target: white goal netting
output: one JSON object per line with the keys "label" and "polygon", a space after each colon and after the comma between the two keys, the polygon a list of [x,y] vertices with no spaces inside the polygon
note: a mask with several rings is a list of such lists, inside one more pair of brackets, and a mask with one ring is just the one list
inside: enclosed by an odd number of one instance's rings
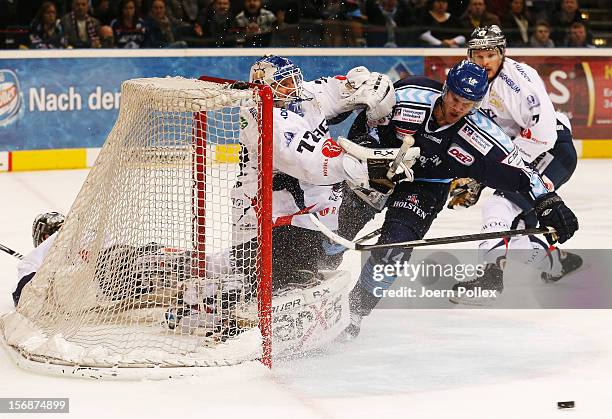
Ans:
{"label": "white goal netting", "polygon": [[252,88],[235,89],[228,84],[178,78],[132,79],[123,83],[119,116],[41,268],[24,290],[17,310],[1,318],[0,327],[5,341],[18,356],[29,361],[83,368],[193,367],[231,364],[263,357],[265,349],[261,342],[269,342],[268,329],[262,321],[261,307],[267,307],[261,287],[262,278],[268,278],[267,225],[271,218],[262,205],[270,180],[265,171],[267,157],[260,147],[254,158],[259,160],[258,193],[251,205],[256,206],[258,223],[254,239],[233,228],[231,191],[239,178],[240,168],[235,157],[229,162],[219,154],[238,149],[242,111],[256,116],[262,133],[265,123],[260,92]]}

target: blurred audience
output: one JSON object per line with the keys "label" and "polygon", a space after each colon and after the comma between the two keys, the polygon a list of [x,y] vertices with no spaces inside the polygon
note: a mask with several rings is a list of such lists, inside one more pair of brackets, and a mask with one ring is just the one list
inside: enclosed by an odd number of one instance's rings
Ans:
{"label": "blurred audience", "polygon": [[64,31],[58,18],[55,4],[49,1],[45,1],[39,9],[31,25],[29,34],[30,48],[39,49],[53,49],[66,48],[68,43],[64,35]]}
{"label": "blurred audience", "polygon": [[276,17],[270,10],[263,8],[261,0],[244,0],[244,8],[234,19],[233,26],[233,30],[239,34],[237,41],[237,46],[258,47],[266,47],[270,44],[272,33],[276,28]]}
{"label": "blurred audience", "polygon": [[207,41],[206,45],[210,46],[223,47],[231,46],[235,40],[235,36],[229,32],[233,22],[233,16],[231,13],[231,5],[230,0],[213,0],[209,7],[201,13],[197,21],[202,31],[202,35]]}
{"label": "blurred audience", "polygon": [[579,8],[578,0],[561,0],[560,5],[560,10],[552,14],[551,18],[549,21],[552,28],[552,33],[551,37],[555,41],[556,45],[561,45],[564,43],[569,26],[576,22],[583,22],[582,13]]}
{"label": "blurred audience", "polygon": [[507,45],[510,47],[524,47],[529,46],[530,41],[529,37],[532,29],[531,26],[533,22],[527,9],[525,0],[512,0],[508,11],[502,20],[502,25],[507,41]]}
{"label": "blurred audience", "polygon": [[459,20],[448,12],[448,1],[442,0],[429,0],[427,4],[427,10],[422,16],[420,22],[427,30],[421,34],[419,38],[425,46],[451,47],[454,48],[463,46],[467,40],[461,33]]}
{"label": "blurred audience", "polygon": [[99,21],[101,25],[110,25],[110,23],[114,18],[115,14],[111,6],[110,0],[93,0],[93,16]]}
{"label": "blurred audience", "polygon": [[115,48],[114,41],[113,28],[109,25],[102,25],[99,29],[99,33],[98,33],[100,40],[101,48]]}
{"label": "blurred audience", "polygon": [[141,48],[144,44],[146,32],[144,19],[140,18],[137,10],[137,6],[135,0],[122,0],[120,4],[120,17],[111,22],[111,26],[113,33],[115,46],[118,48]]}
{"label": "blurred audience", "polygon": [[495,24],[503,27],[509,47],[534,47],[577,46],[612,45],[612,30],[607,24],[610,17],[610,0],[582,0],[583,11],[578,0],[465,0],[453,2],[438,0],[160,0],[0,0],[0,48],[87,48],[236,47],[397,47],[462,47],[473,28]]}
{"label": "blurred audience", "polygon": [[180,35],[178,29],[173,25],[166,12],[166,8],[164,0],[154,0],[151,4],[151,9],[148,16],[145,20],[145,38],[143,43],[143,47],[150,48],[183,48],[188,46],[185,41],[180,40]]}
{"label": "blurred audience", "polygon": [[101,44],[98,34],[100,25],[99,21],[88,13],[89,5],[87,0],[72,0],[72,11],[67,14],[62,18],[61,23],[69,45],[74,48],[100,48]]}
{"label": "blurred audience", "polygon": [[555,43],[550,37],[551,31],[550,26],[547,21],[541,20],[536,23],[534,32],[530,39],[529,46],[533,47],[542,48],[555,48]]}
{"label": "blurred audience", "polygon": [[596,47],[588,42],[588,32],[586,26],[583,22],[573,22],[568,31],[564,45],[565,47],[580,48],[594,48]]}
{"label": "blurred audience", "polygon": [[367,0],[365,6],[368,23],[366,34],[367,45],[373,47],[394,47],[410,45],[408,38],[408,34],[412,25],[414,25],[415,20],[410,8],[410,4],[405,0]]}
{"label": "blurred audience", "polygon": [[460,18],[460,22],[464,29],[464,33],[468,36],[472,33],[474,29],[485,26],[496,25],[501,26],[500,20],[498,16],[487,11],[485,1],[483,0],[469,0],[466,11],[464,13]]}
{"label": "blurred audience", "polygon": [[365,46],[364,27],[364,23],[367,22],[367,17],[362,11],[362,5],[360,1],[356,0],[327,0],[322,12],[324,19],[323,25],[324,33],[324,45],[331,47],[360,47]]}

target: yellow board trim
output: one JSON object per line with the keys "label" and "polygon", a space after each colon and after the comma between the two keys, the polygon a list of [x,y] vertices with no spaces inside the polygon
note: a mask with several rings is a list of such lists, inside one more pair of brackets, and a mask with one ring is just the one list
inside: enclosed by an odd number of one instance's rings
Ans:
{"label": "yellow board trim", "polygon": [[238,144],[230,144],[226,145],[217,145],[215,148],[215,153],[214,160],[221,163],[238,163],[239,159],[240,145]]}
{"label": "yellow board trim", "polygon": [[612,158],[612,140],[582,140],[582,158]]}
{"label": "yellow board trim", "polygon": [[12,171],[28,171],[39,170],[62,169],[68,169],[85,168],[87,164],[87,156],[86,149],[82,148],[80,149],[60,149],[38,150],[31,150],[13,151],[11,154],[12,161],[11,168]]}

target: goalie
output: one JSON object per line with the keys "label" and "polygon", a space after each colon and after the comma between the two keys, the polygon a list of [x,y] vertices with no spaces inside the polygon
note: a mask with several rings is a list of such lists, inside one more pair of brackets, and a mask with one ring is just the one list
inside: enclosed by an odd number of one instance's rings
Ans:
{"label": "goalie", "polygon": [[[388,77],[359,67],[350,70],[346,76],[326,77],[305,83],[300,69],[287,58],[275,56],[265,56],[254,63],[250,72],[250,83],[270,85],[274,96],[274,131],[273,228],[273,288],[278,289],[292,283],[304,281],[304,271],[317,273],[319,261],[326,255],[322,245],[325,238],[311,221],[309,214],[317,214],[321,222],[332,230],[337,230],[338,212],[342,198],[341,184],[345,180],[358,187],[388,191],[394,186],[386,176],[389,163],[397,154],[397,149],[391,150],[382,158],[357,158],[347,152],[329,136],[328,121],[336,121],[354,110],[364,110],[369,124],[373,126],[388,123],[391,110],[395,103],[394,89]],[[257,144],[259,134],[257,122],[249,111],[241,113],[241,151],[240,162],[241,172],[232,193],[234,229],[253,239],[235,247],[211,265],[225,268],[224,273],[237,270],[252,279],[254,275],[254,266],[241,266],[242,254],[255,251],[257,227],[254,199],[257,195]],[[409,166],[415,159],[411,156],[403,176],[410,178]],[[369,150],[369,157],[376,157],[376,150]]]}
{"label": "goalie", "polygon": [[[395,185],[386,175],[390,163],[397,155],[400,149],[373,150],[367,150],[346,142],[342,143],[351,153],[347,152],[329,136],[328,121],[335,122],[345,117],[354,110],[363,110],[370,125],[387,124],[395,101],[394,89],[388,77],[359,67],[350,70],[346,76],[327,77],[304,83],[301,70],[286,57],[266,56],[255,62],[250,71],[250,83],[269,85],[274,95],[273,126],[274,177],[273,186],[272,278],[276,306],[279,297],[288,296],[309,302],[300,307],[300,316],[310,316],[308,304],[322,305],[321,297],[314,297],[318,286],[324,286],[332,292],[325,301],[334,300],[344,307],[342,320],[327,322],[329,328],[323,332],[329,341],[335,338],[348,324],[348,292],[353,281],[343,272],[319,272],[319,262],[325,258],[324,242],[326,238],[311,221],[310,214],[316,214],[321,222],[332,231],[337,229],[339,208],[342,200],[342,184],[345,180],[358,188],[388,192]],[[241,112],[241,140],[240,173],[231,194],[233,207],[233,229],[244,241],[224,251],[207,256],[206,266],[216,271],[210,273],[222,277],[240,277],[254,296],[257,276],[254,255],[258,248],[256,202],[258,182],[257,154],[259,137],[258,124],[250,110]],[[415,148],[403,164],[405,169],[401,177],[412,178],[410,168],[419,149]],[[292,328],[289,324],[281,331],[274,329],[274,336],[289,336]],[[309,338],[322,344],[326,338]]]}

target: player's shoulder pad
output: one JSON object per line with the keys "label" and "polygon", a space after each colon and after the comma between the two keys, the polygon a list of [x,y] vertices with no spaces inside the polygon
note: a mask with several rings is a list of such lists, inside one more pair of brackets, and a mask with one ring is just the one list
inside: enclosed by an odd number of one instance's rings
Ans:
{"label": "player's shoulder pad", "polygon": [[511,140],[493,120],[486,116],[481,110],[464,117],[464,124],[458,129],[458,135],[464,139],[482,154],[485,155],[494,147],[500,148],[503,152],[508,153],[514,149],[514,145]]}
{"label": "player's shoulder pad", "polygon": [[535,69],[526,64],[520,63],[506,57],[501,71],[498,76],[514,94],[517,94],[529,101],[529,96],[532,96],[532,101],[537,100],[538,86],[543,86],[543,82]]}
{"label": "player's shoulder pad", "polygon": [[435,101],[442,91],[442,84],[434,80],[421,76],[410,76],[396,82],[394,85],[396,94],[397,103],[408,103],[424,105],[429,105]]}

